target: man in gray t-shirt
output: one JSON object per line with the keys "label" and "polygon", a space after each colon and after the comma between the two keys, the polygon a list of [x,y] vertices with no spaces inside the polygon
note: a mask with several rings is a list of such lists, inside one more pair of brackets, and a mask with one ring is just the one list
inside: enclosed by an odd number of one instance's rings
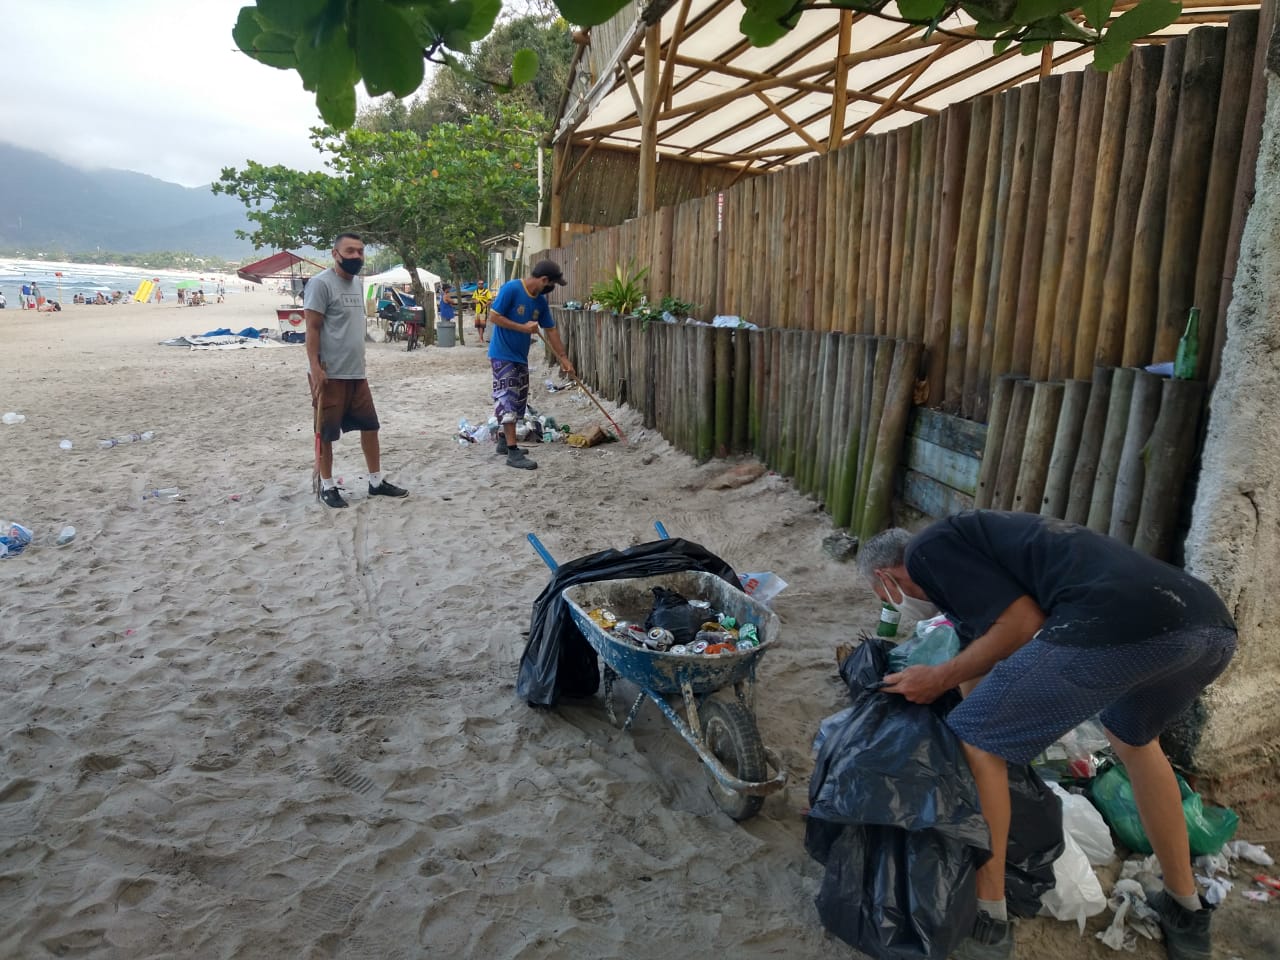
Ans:
{"label": "man in gray t-shirt", "polygon": [[304,303],[307,331],[306,341],[317,447],[317,470],[320,477],[320,498],[329,507],[342,508],[348,505],[332,478],[332,443],[343,433],[358,429],[361,434],[361,444],[368,468],[369,496],[407,497],[408,492],[381,477],[379,431],[380,426],[365,374],[365,321],[362,291],[356,278],[363,266],[364,243],[357,234],[343,233],[337,238],[333,251],[334,266],[309,279],[304,289]]}

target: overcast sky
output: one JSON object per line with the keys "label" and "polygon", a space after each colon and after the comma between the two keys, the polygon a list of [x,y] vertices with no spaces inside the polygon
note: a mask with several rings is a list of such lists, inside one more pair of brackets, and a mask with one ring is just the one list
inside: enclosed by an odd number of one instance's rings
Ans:
{"label": "overcast sky", "polygon": [[0,139],[41,151],[82,167],[113,167],[136,171],[192,187],[216,181],[223,166],[243,166],[246,158],[304,169],[318,169],[321,160],[308,139],[309,127],[321,125],[312,94],[304,90],[297,72],[269,68],[237,51],[230,34],[244,0],[2,0],[0,7],[7,8],[6,37],[0,56]]}

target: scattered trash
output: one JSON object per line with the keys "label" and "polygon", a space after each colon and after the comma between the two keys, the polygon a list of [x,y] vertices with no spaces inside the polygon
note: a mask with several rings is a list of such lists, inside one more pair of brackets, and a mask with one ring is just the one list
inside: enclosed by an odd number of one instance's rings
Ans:
{"label": "scattered trash", "polygon": [[[1093,781],[1090,792],[1091,798],[1124,845],[1135,852],[1151,853],[1152,848],[1140,821],[1129,777],[1122,765],[1117,764],[1108,768]],[[1194,856],[1217,853],[1233,835],[1238,825],[1238,816],[1229,809],[1204,805],[1202,798],[1190,788],[1180,775],[1176,775],[1181,794],[1191,851]]]}
{"label": "scattered trash", "polygon": [[181,499],[181,493],[179,488],[174,487],[154,489],[143,494],[142,500],[154,500],[175,501]]}
{"label": "scattered trash", "polygon": [[1267,853],[1265,847],[1257,845],[1241,840],[1235,840],[1226,844],[1224,850],[1231,859],[1243,859],[1262,866],[1270,866],[1275,863],[1274,859]]}
{"label": "scattered trash", "polygon": [[70,543],[76,538],[76,530],[74,526],[66,525],[60,532],[56,540],[57,546],[62,546]]}
{"label": "scattered trash", "polygon": [[1103,866],[1115,859],[1116,854],[1110,831],[1100,812],[1086,797],[1066,791],[1058,784],[1050,782],[1050,787],[1062,802],[1064,828],[1081,849],[1092,866]]}
{"label": "scattered trash", "polygon": [[1033,763],[1046,770],[1049,774],[1060,778],[1091,779],[1097,774],[1100,763],[1099,754],[1110,749],[1110,744],[1100,723],[1095,720],[1088,720],[1067,733],[1043,752]]}
{"label": "scattered trash", "polygon": [[228,495],[228,501],[233,502],[239,502],[242,498],[243,494],[237,493],[235,494]]}
{"label": "scattered trash", "polygon": [[707,490],[728,490],[740,488],[755,481],[766,472],[765,466],[757,461],[747,461],[720,472],[705,485]]}
{"label": "scattered trash", "polygon": [[1115,884],[1109,902],[1115,913],[1112,922],[1106,930],[1098,932],[1095,936],[1111,949],[1132,951],[1136,949],[1137,935],[1152,940],[1162,940],[1157,912],[1147,903],[1144,888],[1138,881],[1131,879],[1121,879]]}
{"label": "scattered trash", "polygon": [[33,538],[33,533],[29,528],[14,522],[7,524],[0,524],[0,528],[6,532],[0,536],[0,558],[19,555],[30,544]]}
{"label": "scattered trash", "polygon": [[959,651],[959,636],[950,620],[942,614],[927,620],[917,622],[911,638],[893,648],[889,653],[889,668],[891,672],[901,671],[912,665],[937,665],[953,658]]}
{"label": "scattered trash", "polygon": [[[1042,895],[1041,913],[1066,921],[1076,920],[1080,935],[1084,935],[1087,918],[1102,912],[1107,906],[1107,899],[1086,855],[1068,829],[1064,837],[1065,847],[1063,853],[1053,864],[1055,883],[1053,888]],[[1057,785],[1050,783],[1051,790]]]}
{"label": "scattered trash", "polygon": [[769,572],[761,573],[746,573],[739,576],[740,585],[747,595],[767,606],[771,606],[771,601],[788,586],[787,582],[775,573]]}
{"label": "scattered trash", "polygon": [[1270,900],[1280,899],[1280,879],[1263,874],[1259,874],[1252,878],[1259,889],[1245,892],[1246,896],[1259,902]]}
{"label": "scattered trash", "polygon": [[6,412],[1,419],[5,425],[17,425],[25,422],[27,418],[23,415],[15,412]]}
{"label": "scattered trash", "polygon": [[62,439],[59,444],[60,449],[64,450],[69,450],[73,449],[73,442],[69,439]]}
{"label": "scattered trash", "polygon": [[598,425],[594,425],[583,434],[569,434],[565,442],[572,446],[579,448],[588,448],[611,441],[615,439]]}
{"label": "scattered trash", "polygon": [[136,432],[112,438],[103,439],[99,441],[99,446],[104,449],[108,449],[120,445],[136,442],[148,442],[155,438],[155,431],[145,431],[140,433]]}
{"label": "scattered trash", "polygon": [[847,562],[855,557],[859,546],[858,538],[842,531],[837,531],[824,538],[822,542],[822,550],[826,555],[839,562]]}

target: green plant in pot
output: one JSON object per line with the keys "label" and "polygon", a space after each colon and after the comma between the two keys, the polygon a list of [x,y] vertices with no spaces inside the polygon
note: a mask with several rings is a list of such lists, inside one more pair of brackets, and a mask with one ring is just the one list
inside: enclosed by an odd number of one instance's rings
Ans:
{"label": "green plant in pot", "polygon": [[615,266],[615,276],[604,282],[596,283],[591,290],[591,298],[603,308],[622,316],[630,315],[646,296],[641,283],[647,274],[647,268],[641,268],[636,272],[633,260],[628,262],[625,271],[621,263]]}
{"label": "green plant in pot", "polygon": [[698,305],[672,296],[665,296],[657,305],[647,304],[635,313],[642,321],[642,329],[646,329],[651,322],[664,320],[664,315],[669,314],[678,321],[686,320],[698,309]]}

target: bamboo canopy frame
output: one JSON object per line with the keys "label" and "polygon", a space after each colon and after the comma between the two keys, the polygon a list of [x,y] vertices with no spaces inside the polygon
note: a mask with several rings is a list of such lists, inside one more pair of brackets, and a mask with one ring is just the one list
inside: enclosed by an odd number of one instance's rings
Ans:
{"label": "bamboo canopy frame", "polygon": [[[1014,87],[1029,80],[1086,68],[1089,48],[1065,44],[1046,47],[1040,58],[1023,57],[1013,50],[994,56],[991,42],[975,37],[970,20],[959,14],[940,25],[944,30],[924,38],[922,29],[846,10],[808,10],[791,32],[769,48],[752,47],[737,27],[744,7],[734,0],[638,0],[581,37],[553,140],[552,246],[561,242],[557,199],[563,195],[596,146],[639,153],[642,185],[637,211],[642,215],[654,210],[653,169],[664,158],[726,167],[742,177],[804,162],[864,136],[883,133],[938,114],[950,105]],[[1143,43],[1163,43],[1204,23],[1224,23],[1233,11],[1258,8],[1259,0],[1184,0],[1181,19]],[[1120,0],[1111,15],[1118,16],[1133,3]],[[588,150],[571,164],[575,148]]]}

